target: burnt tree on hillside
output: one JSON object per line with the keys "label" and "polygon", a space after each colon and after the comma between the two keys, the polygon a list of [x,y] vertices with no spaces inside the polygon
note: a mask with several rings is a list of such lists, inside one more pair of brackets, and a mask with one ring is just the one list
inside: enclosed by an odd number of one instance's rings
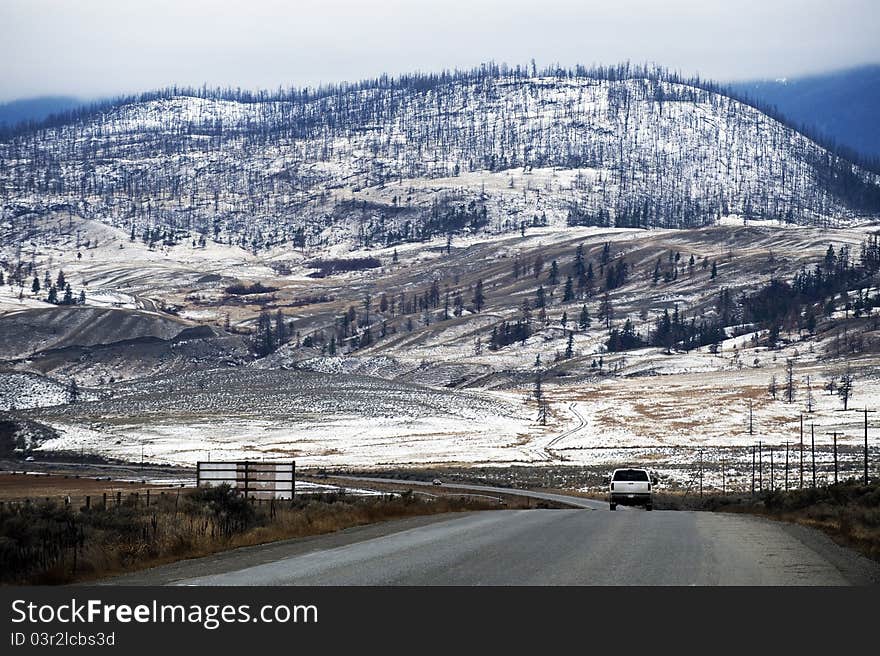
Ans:
{"label": "burnt tree on hillside", "polygon": [[614,309],[609,294],[606,292],[603,296],[600,302],[597,316],[604,324],[608,330],[614,317]]}
{"label": "burnt tree on hillside", "polygon": [[66,392],[67,400],[68,404],[75,404],[79,401],[80,397],[80,392],[78,384],[75,379],[71,378],[68,384]]}
{"label": "burnt tree on hillside", "polygon": [[851,371],[848,368],[840,377],[837,387],[837,393],[841,400],[844,410],[848,410],[848,404],[853,392],[854,384],[854,377]]}
{"label": "burnt tree on hillside", "polygon": [[485,296],[483,290],[483,283],[482,279],[478,279],[474,289],[473,304],[476,312],[479,313],[485,305]]}
{"label": "burnt tree on hillside", "polygon": [[796,387],[794,371],[794,360],[790,358],[786,360],[785,398],[787,403],[793,403],[795,398],[795,389]]}
{"label": "burnt tree on hillside", "polygon": [[[482,230],[514,231],[527,224],[520,218],[501,218],[491,225],[482,194],[476,199],[456,191],[432,196],[432,207],[420,208],[410,196],[397,195],[382,204],[355,200],[329,204],[324,215],[303,226],[301,210],[313,199],[329,200],[324,172],[340,161],[352,162],[345,144],[352,141],[367,154],[353,184],[374,187],[413,178],[440,178],[474,172],[542,167],[592,168],[609,174],[577,176],[568,211],[569,224],[632,227],[687,227],[708,224],[729,213],[822,225],[830,216],[875,213],[880,209],[880,187],[846,158],[878,171],[880,167],[826,142],[830,152],[772,122],[785,119],[771,108],[752,111],[755,103],[705,80],[691,79],[657,68],[636,66],[548,68],[538,73],[546,78],[538,85],[524,68],[489,63],[474,70],[377,78],[359,83],[270,92],[174,87],[99,103],[40,122],[0,129],[0,183],[10,208],[20,199],[46,199],[36,212],[60,211],[92,218],[118,217],[119,226],[151,247],[205,246],[206,238],[258,252],[275,245],[320,245],[322,230],[349,218],[355,223],[354,236],[362,246],[385,245]],[[758,166],[761,175],[748,186],[732,181],[732,190],[696,189],[693,168],[706,166],[704,149],[687,147],[689,135],[700,135],[729,157],[716,169],[726,180],[741,181]],[[671,121],[682,136],[677,149],[638,148],[639,129]],[[722,124],[711,132],[694,116],[676,111],[682,102],[715,110]],[[526,118],[551,103],[560,120],[535,124]],[[125,120],[141,111],[157,116],[157,122],[127,130]],[[280,149],[292,155],[281,171],[262,163]],[[617,124],[610,131],[572,130],[567,126],[596,124],[600,118]],[[188,102],[199,111],[163,112],[163,106]],[[240,112],[219,113],[220,100],[240,103]],[[582,89],[559,100],[555,84]],[[602,92],[601,103],[582,102],[594,90]],[[531,225],[546,225],[546,217],[535,212]],[[206,170],[192,164],[213,161]]]}

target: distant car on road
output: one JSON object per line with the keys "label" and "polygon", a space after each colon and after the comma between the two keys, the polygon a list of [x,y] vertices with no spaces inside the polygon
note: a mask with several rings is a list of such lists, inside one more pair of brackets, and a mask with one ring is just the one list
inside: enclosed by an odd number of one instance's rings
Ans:
{"label": "distant car on road", "polygon": [[432,482],[433,485],[442,485],[442,481],[438,478],[434,478]]}
{"label": "distant car on road", "polygon": [[617,505],[640,505],[650,512],[653,508],[653,484],[655,480],[646,469],[628,468],[614,470],[610,483],[610,510],[616,510]]}

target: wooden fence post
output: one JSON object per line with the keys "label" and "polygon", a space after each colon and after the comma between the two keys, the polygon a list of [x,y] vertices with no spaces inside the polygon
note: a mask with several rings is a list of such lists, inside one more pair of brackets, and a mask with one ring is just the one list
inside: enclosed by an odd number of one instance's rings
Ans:
{"label": "wooden fence post", "polygon": [[789,444],[787,441],[785,444],[786,447],[785,452],[785,483],[784,488],[787,492],[789,488]]}
{"label": "wooden fence post", "polygon": [[774,455],[771,447],[769,454],[770,458],[770,490],[775,492],[775,482],[774,459]]}
{"label": "wooden fence post", "polygon": [[758,486],[759,492],[763,490],[763,456],[762,443],[760,440],[758,443]]}
{"label": "wooden fence post", "polygon": [[811,441],[812,463],[812,488],[816,489],[816,466],[815,445],[814,424],[811,424]]}
{"label": "wooden fence post", "polygon": [[754,495],[755,491],[755,472],[756,456],[755,445],[752,445],[751,450],[752,461],[751,472],[751,494]]}

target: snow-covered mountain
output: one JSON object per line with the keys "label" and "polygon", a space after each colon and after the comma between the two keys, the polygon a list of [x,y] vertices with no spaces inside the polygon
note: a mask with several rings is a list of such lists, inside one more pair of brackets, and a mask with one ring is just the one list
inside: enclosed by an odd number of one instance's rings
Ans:
{"label": "snow-covered mountain", "polygon": [[310,248],[345,242],[367,247],[419,240],[445,233],[518,231],[527,225],[588,225],[628,227],[691,227],[709,224],[728,214],[816,225],[854,221],[880,214],[880,176],[844,160],[760,110],[699,81],[686,81],[661,71],[628,68],[542,72],[485,67],[474,72],[377,80],[349,86],[273,94],[168,90],[74,114],[38,129],[10,134],[0,144],[0,185],[6,234],[24,236],[32,216],[61,209],[121,227],[146,241],[172,241],[183,233],[259,249],[283,242]]}

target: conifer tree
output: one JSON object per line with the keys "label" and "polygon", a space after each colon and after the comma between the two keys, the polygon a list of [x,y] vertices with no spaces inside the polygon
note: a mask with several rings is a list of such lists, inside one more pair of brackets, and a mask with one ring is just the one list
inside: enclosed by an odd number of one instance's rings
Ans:
{"label": "conifer tree", "polygon": [[255,351],[258,356],[263,357],[273,352],[276,348],[275,336],[272,326],[272,320],[270,314],[264,311],[260,313],[258,318],[257,327],[253,342],[253,346]]}
{"label": "conifer tree", "polygon": [[539,286],[536,292],[536,297],[535,308],[545,308],[546,304],[545,292],[542,286]]}
{"label": "conifer tree", "polygon": [[[549,271],[548,278],[548,283],[553,286],[557,285],[558,283],[559,268],[556,260],[553,260]],[[569,275],[568,281],[571,282],[571,278]]]}
{"label": "conifer tree", "polygon": [[288,331],[284,316],[280,309],[277,309],[275,317],[275,342],[277,346],[281,346],[287,342],[289,338]]}
{"label": "conifer tree", "polygon": [[534,277],[537,279],[540,275],[543,269],[544,265],[544,259],[542,255],[538,253],[535,258],[533,263],[533,267]]}
{"label": "conifer tree", "polygon": [[848,403],[852,395],[853,390],[854,376],[848,368],[840,377],[837,389],[837,392],[843,404],[843,409],[848,410]]}
{"label": "conifer tree", "polygon": [[584,253],[583,244],[581,243],[576,247],[575,259],[573,269],[575,277],[579,278],[585,275],[586,269],[584,262]]}
{"label": "conifer tree", "polygon": [[591,318],[586,304],[584,304],[581,311],[579,319],[579,326],[581,330],[587,330],[591,325]]}
{"label": "conifer tree", "polygon": [[563,298],[563,302],[570,302],[574,300],[574,289],[572,277],[568,275],[565,285]]}

